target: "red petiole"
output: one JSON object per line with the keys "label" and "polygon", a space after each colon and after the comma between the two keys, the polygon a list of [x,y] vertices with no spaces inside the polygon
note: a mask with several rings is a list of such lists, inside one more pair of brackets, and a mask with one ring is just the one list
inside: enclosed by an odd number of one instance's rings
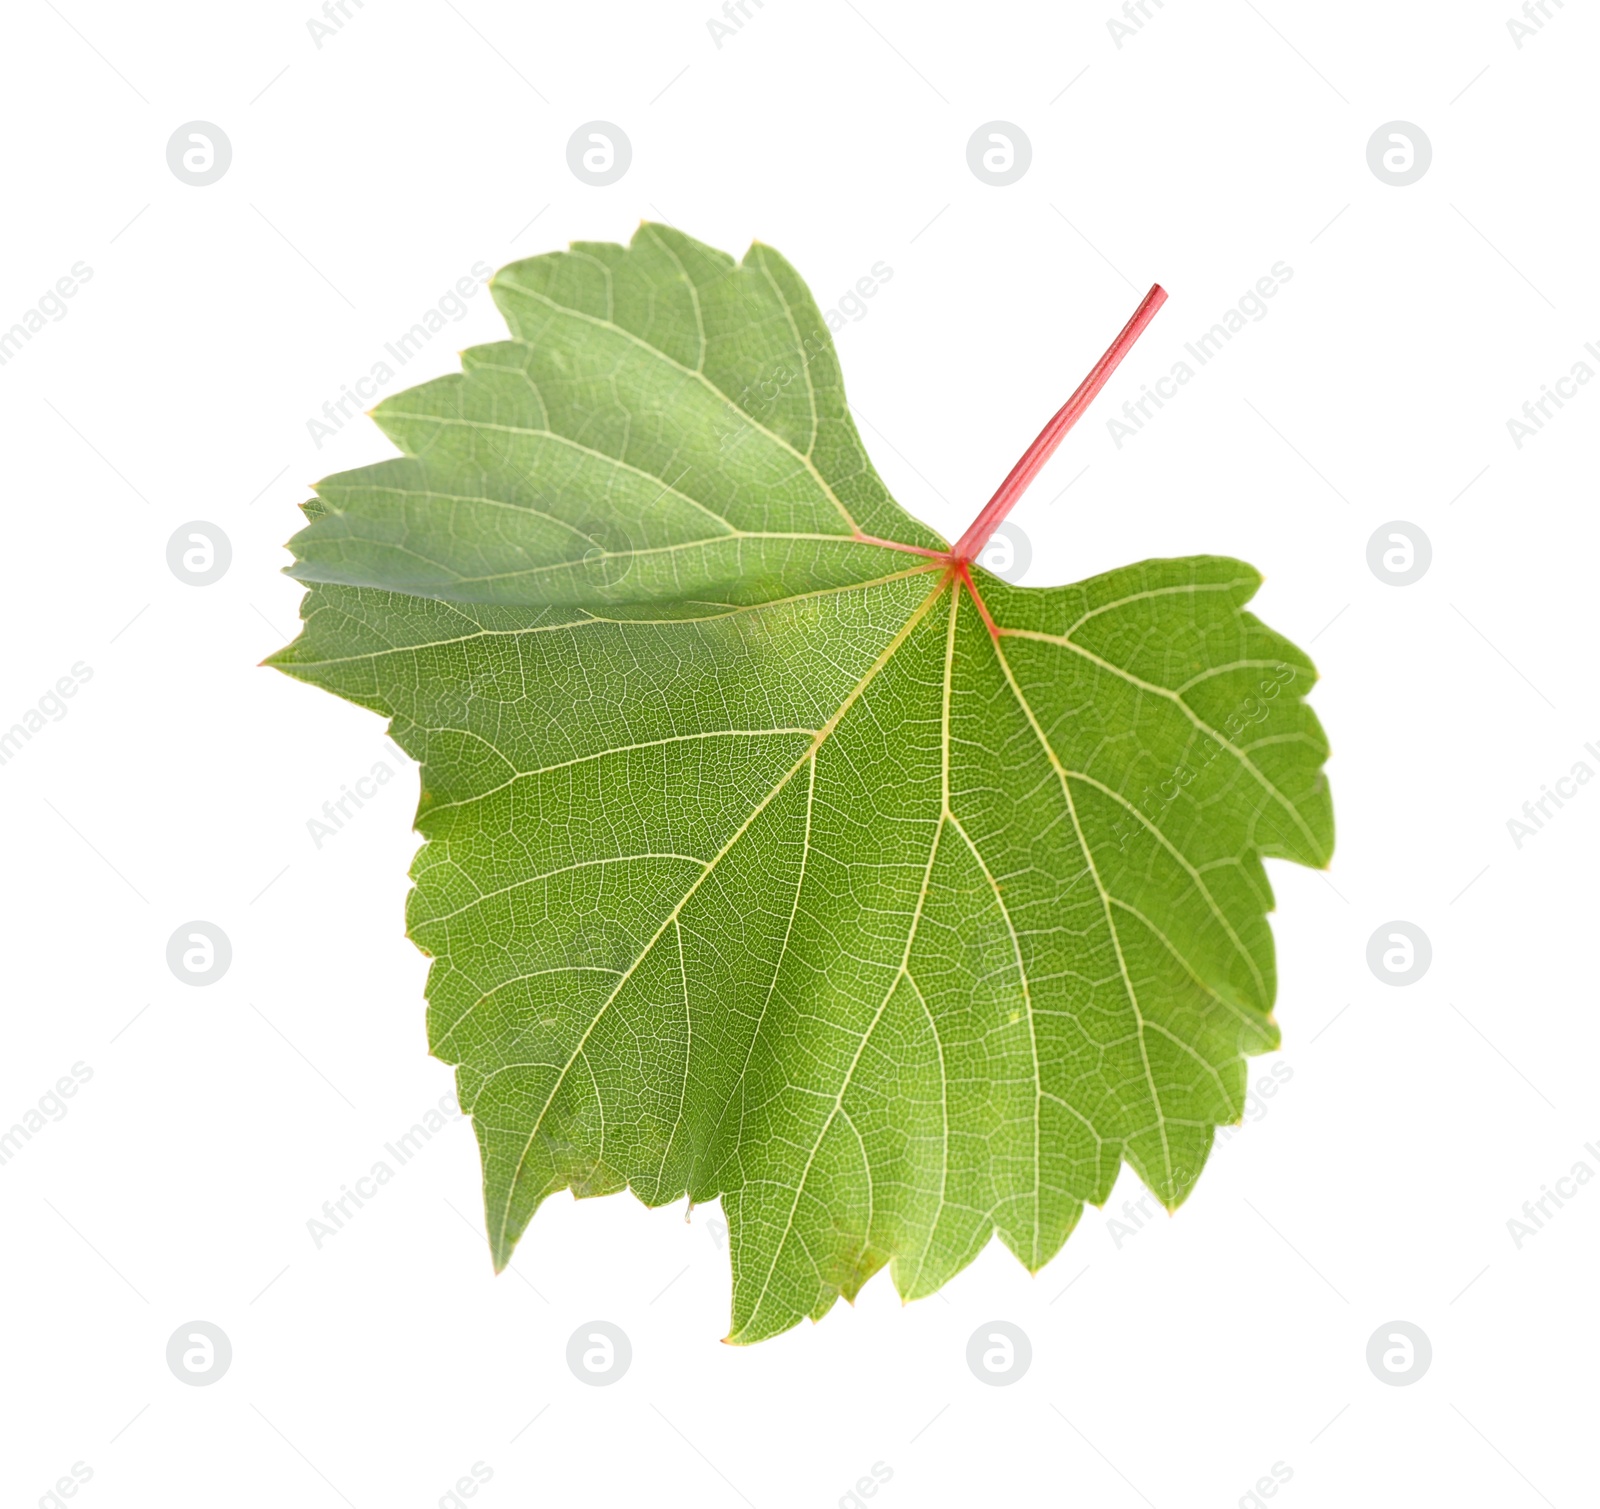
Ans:
{"label": "red petiole", "polygon": [[1120,333],[1060,410],[1048,422],[956,544],[947,553],[855,533],[856,540],[919,555],[948,566],[944,581],[956,580],[966,587],[992,637],[1001,634],[978,591],[969,569],[999,525],[1106,383],[1169,295],[1156,283],[1148,292]]}
{"label": "red petiole", "polygon": [[1070,398],[1045,426],[950,552],[951,562],[962,568],[981,552],[995,530],[1108,380],[1168,296],[1158,283],[1150,289],[1126,325]]}

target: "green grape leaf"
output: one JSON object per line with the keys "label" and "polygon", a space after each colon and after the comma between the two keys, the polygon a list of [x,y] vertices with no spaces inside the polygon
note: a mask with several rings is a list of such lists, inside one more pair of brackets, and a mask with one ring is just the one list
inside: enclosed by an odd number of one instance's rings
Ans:
{"label": "green grape leaf", "polygon": [[309,586],[301,635],[269,663],[381,714],[422,771],[408,933],[427,956],[431,1052],[452,1066],[481,1147],[488,1239],[499,1268],[551,1192],[724,1202],[733,1268],[731,1341],[766,1339],[854,1294],[886,1262],[906,1299],[933,1293],[998,1235],[1031,1271],[1057,1254],[1087,1203],[1103,1204],[1124,1159],[1170,1209],[1189,1194],[1219,1125],[1242,1118],[1247,1056],[1278,1045],[1267,856],[1325,866],[1334,840],[1309,658],[1244,610],[1260,580],[1250,566],[1217,556],[1146,561],[1069,586],[1021,589],[984,571],[893,502],[856,434],[829,332],[800,277],[769,247],[734,260],[663,226],[643,225],[629,246],[587,243],[502,268],[491,286],[512,338],[465,351],[462,371],[383,400],[372,416],[404,454],[318,483],[289,571]]}

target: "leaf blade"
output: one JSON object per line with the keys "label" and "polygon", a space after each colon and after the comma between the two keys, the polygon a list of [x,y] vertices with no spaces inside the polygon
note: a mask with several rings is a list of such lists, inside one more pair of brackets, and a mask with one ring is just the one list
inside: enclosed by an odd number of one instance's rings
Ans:
{"label": "leaf blade", "polygon": [[[977,571],[971,587],[926,552],[943,543],[893,506],[859,447],[831,351],[811,354],[729,462],[755,514],[715,517],[737,537],[747,523],[827,523],[803,544],[768,527],[755,557],[708,566],[709,534],[678,577],[633,562],[619,579],[567,548],[630,515],[622,469],[638,431],[678,421],[705,451],[705,402],[801,342],[809,296],[777,254],[756,247],[742,264],[648,227],[628,249],[592,247],[516,265],[495,284],[516,338],[469,359],[466,378],[497,373],[468,403],[459,383],[391,401],[392,433],[423,453],[322,483],[295,570],[312,582],[303,635],[271,663],[383,714],[424,773],[408,930],[429,955],[429,1044],[456,1072],[484,1157],[486,1211],[496,1265],[502,1267],[545,1197],[632,1189],[646,1203],[723,1198],[734,1268],[732,1341],[759,1341],[850,1296],[885,1263],[908,1299],[935,1291],[998,1234],[1030,1269],[1047,1263],[1127,1160],[1170,1207],[1188,1196],[1217,1126],[1242,1112],[1245,1056],[1277,1045],[1266,855],[1325,864],[1333,839],[1309,660],[1244,611],[1260,577],[1222,557],[1144,562],[1068,588],[1016,589]],[[535,370],[544,420],[562,361],[617,365],[621,330],[641,363],[627,419],[580,469],[563,442],[460,490],[495,414],[540,418],[504,375]],[[483,601],[464,567],[514,559],[492,511],[507,500],[534,519],[513,543],[565,583]],[[699,475],[682,508],[627,551],[641,560],[676,529],[705,533],[724,497]],[[423,557],[449,570],[424,582],[377,549],[386,519],[392,544],[429,538]],[[844,504],[883,527],[887,545],[853,539]],[[541,346],[560,307],[590,333]],[[654,484],[670,446],[633,451]],[[406,465],[403,514],[377,499]],[[740,474],[751,445],[779,472]]]}

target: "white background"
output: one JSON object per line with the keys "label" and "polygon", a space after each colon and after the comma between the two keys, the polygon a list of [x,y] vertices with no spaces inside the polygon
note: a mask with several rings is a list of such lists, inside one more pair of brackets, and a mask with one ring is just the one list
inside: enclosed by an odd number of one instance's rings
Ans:
{"label": "white background", "polygon": [[[718,49],[708,0],[543,8],[495,0],[371,0],[318,48],[308,0],[238,5],[19,0],[7,7],[1,329],[81,260],[93,277],[0,371],[7,552],[2,729],[83,661],[93,677],[1,770],[9,957],[0,1131],[82,1062],[93,1078],[1,1168],[0,1483],[6,1504],[34,1505],[80,1462],[80,1505],[435,1506],[477,1462],[492,1471],[473,1504],[837,1505],[881,1462],[875,1505],[1237,1505],[1281,1462],[1275,1506],[1594,1504],[1597,1180],[1517,1246],[1506,1223],[1581,1158],[1600,1173],[1592,873],[1600,784],[1585,787],[1518,849],[1506,823],[1597,744],[1593,387],[1518,450],[1505,423],[1600,341],[1593,282],[1596,12],[1568,4],[1518,49],[1501,0],[1393,4],[1170,0],[1118,49],[1105,3],[936,8],[906,0],[771,0]],[[300,589],[278,573],[309,481],[390,452],[365,419],[318,448],[306,424],[467,272],[584,239],[626,239],[645,216],[737,253],[756,237],[784,251],[828,308],[879,260],[894,274],[837,341],[870,452],[898,498],[953,539],[1156,279],[1173,295],[1137,350],[1013,515],[1034,548],[1028,583],[1064,582],[1152,554],[1233,553],[1265,571],[1258,611],[1317,658],[1340,842],[1328,876],[1275,865],[1284,1084],[1214,1156],[1189,1204],[1126,1235],[1107,1223],[1142,1194],[1131,1171],[1036,1280],[996,1244],[939,1296],[902,1309],[884,1274],[849,1308],[751,1349],[724,1346],[730,1276],[714,1209],[646,1211],[628,1197],[546,1204],[503,1277],[490,1276],[470,1128],[454,1122],[320,1250],[306,1224],[451,1086],[423,1040],[423,960],[402,935],[416,778],[371,715],[256,665],[293,633]],[[1294,277],[1211,364],[1120,450],[1104,424],[1279,260]],[[568,1336],[593,1318],[624,1328],[634,1362],[614,1387],[585,1387],[565,1364]],[[168,1336],[197,1318],[227,1332],[234,1361],[215,1386],[183,1387],[164,1361]],[[234,962],[219,984],[191,989],[167,968],[168,935],[193,918],[225,930]],[[574,128],[602,118],[628,133],[633,166],[613,187],[581,184],[565,161]],[[967,1338],[994,1318],[1020,1325],[1034,1348],[1026,1377],[988,1388],[966,1366]],[[1367,139],[1396,118],[1422,127],[1435,156],[1419,183],[1395,188],[1368,170]],[[215,523],[233,543],[227,576],[196,589],[167,568],[167,538],[189,520]],[[1386,1387],[1366,1365],[1368,1337],[1399,1318],[1431,1338],[1432,1367],[1410,1387]],[[214,121],[233,143],[228,174],[200,189],[168,170],[168,137],[188,121]],[[997,118],[1029,135],[1030,172],[997,189],[968,170],[967,138]],[[1368,937],[1398,918],[1432,939],[1427,976],[1393,989],[1367,967]],[[1398,518],[1432,540],[1428,574],[1395,588],[1367,567],[1368,537]],[[457,350],[503,330],[483,291],[392,386],[452,370]],[[319,850],[306,823],[379,760],[398,776]]]}

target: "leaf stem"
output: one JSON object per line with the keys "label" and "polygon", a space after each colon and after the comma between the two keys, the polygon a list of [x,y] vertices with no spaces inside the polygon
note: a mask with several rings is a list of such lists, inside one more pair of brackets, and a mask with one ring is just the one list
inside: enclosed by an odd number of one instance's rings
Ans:
{"label": "leaf stem", "polygon": [[960,566],[975,559],[999,525],[1070,430],[1106,383],[1168,296],[1159,283],[1152,286],[1126,325],[1068,400],[1042,430],[950,552],[952,560]]}

